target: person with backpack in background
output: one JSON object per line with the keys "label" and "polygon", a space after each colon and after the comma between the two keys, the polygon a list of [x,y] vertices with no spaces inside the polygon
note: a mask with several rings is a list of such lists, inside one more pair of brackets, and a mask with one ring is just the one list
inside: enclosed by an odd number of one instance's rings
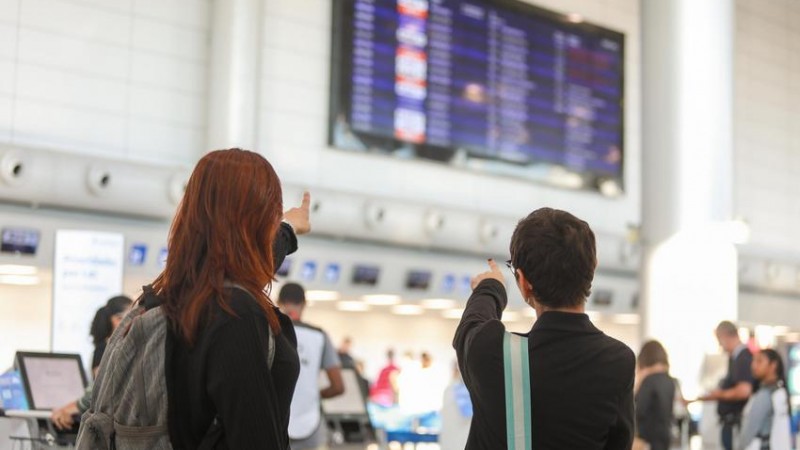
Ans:
{"label": "person with backpack in background", "polygon": [[296,236],[309,232],[309,193],[304,194],[302,205],[283,214],[281,184],[270,163],[260,154],[237,149],[210,152],[197,163],[171,227],[166,268],[145,291],[110,340],[98,374],[90,409],[83,416],[76,447],[82,449],[288,449],[289,408],[300,369],[292,321],[274,306],[268,295],[276,271],[287,254],[297,250]]}
{"label": "person with backpack in background", "polygon": [[501,318],[508,301],[503,275],[494,260],[489,260],[489,270],[472,279],[473,291],[456,331],[453,344],[456,350],[459,367],[473,403],[473,417],[466,449],[607,450],[631,450],[634,432],[634,407],[633,394],[635,359],[633,352],[624,344],[604,334],[593,325],[584,311],[597,262],[594,234],[587,223],[564,211],[544,208],[535,211],[518,223],[511,240],[509,267],[524,301],[536,311],[538,317],[530,332],[524,335],[507,333]]}
{"label": "person with backpack in background", "polygon": [[735,446],[735,450],[792,450],[791,409],[787,387],[785,367],[782,358],[774,349],[764,349],[755,355],[752,364],[752,373],[754,378],[759,381],[759,388],[750,399],[744,410],[743,420],[740,434]]}
{"label": "person with backpack in background", "polygon": [[[90,331],[95,347],[92,363],[92,375],[96,377],[108,340],[113,332],[118,326],[133,303],[132,299],[123,295],[113,297],[102,307],[98,309],[91,324]],[[93,384],[90,384],[81,398],[53,411],[50,419],[58,430],[68,430],[74,426],[75,418],[85,412],[88,408],[91,400]]]}

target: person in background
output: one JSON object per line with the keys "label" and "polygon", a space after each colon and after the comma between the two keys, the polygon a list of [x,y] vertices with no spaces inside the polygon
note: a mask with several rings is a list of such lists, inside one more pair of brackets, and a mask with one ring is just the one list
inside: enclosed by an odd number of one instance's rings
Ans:
{"label": "person in background", "polygon": [[651,450],[669,450],[672,437],[673,415],[673,410],[676,391],[676,382],[669,374],[669,363],[666,351],[658,341],[650,340],[643,345],[637,359],[638,370],[635,395],[637,436],[649,444]]}
{"label": "person in background", "polygon": [[442,449],[463,449],[466,445],[469,433],[471,420],[473,414],[472,405],[469,393],[456,364],[454,363],[452,380],[444,392],[442,405],[441,416],[442,427],[439,436],[439,444]]}
{"label": "person in background", "polygon": [[395,363],[395,353],[393,349],[388,349],[386,353],[387,361],[387,365],[381,369],[377,378],[370,391],[370,400],[377,405],[384,407],[389,407],[393,406],[397,403],[398,393],[398,376],[400,372],[400,368]]}
{"label": "person in background", "polygon": [[261,154],[239,149],[212,151],[201,158],[194,169],[171,227],[168,254],[164,270],[153,283],[153,291],[142,301],[160,304],[167,320],[165,370],[168,399],[168,429],[171,446],[176,449],[285,449],[289,447],[288,428],[289,410],[300,367],[296,349],[297,343],[292,322],[273,305],[269,292],[277,270],[287,255],[297,250],[297,236],[310,232],[309,214],[310,194],[304,194],[301,206],[284,211],[280,181],[271,164]]}
{"label": "person in background", "polygon": [[[509,267],[524,301],[536,311],[538,317],[530,332],[521,336],[528,339],[531,414],[530,423],[532,449],[631,450],[634,434],[634,405],[633,396],[635,356],[626,345],[606,335],[596,328],[585,313],[585,306],[597,264],[595,236],[587,223],[565,211],[543,208],[535,211],[519,222],[511,238]],[[466,450],[497,450],[512,444],[507,442],[507,406],[505,400],[504,342],[507,332],[501,318],[508,301],[504,277],[494,260],[489,259],[488,270],[472,279],[473,291],[456,331],[453,343],[462,375],[473,403],[474,413]]]}
{"label": "person in background", "polygon": [[108,340],[125,315],[130,309],[133,302],[131,298],[123,295],[110,298],[105,306],[98,309],[91,324],[90,333],[95,347],[92,360],[92,371],[93,377],[96,377]]}
{"label": "person in background", "polygon": [[398,377],[398,403],[403,412],[408,414],[417,415],[424,421],[424,417],[428,417],[433,413],[440,410],[442,406],[442,397],[450,378],[449,371],[439,369],[434,363],[433,358],[429,352],[422,351],[418,362],[416,361],[412,364],[408,364],[403,367]]}
{"label": "person in background", "polygon": [[352,345],[352,340],[349,336],[344,338],[338,350],[338,355],[341,362],[341,367],[344,369],[357,369],[355,360],[350,353]]}
{"label": "person in background", "polygon": [[[327,423],[322,416],[320,400],[336,397],[344,393],[344,386],[341,373],[341,364],[336,351],[328,336],[324,331],[303,322],[302,318],[306,305],[305,291],[298,283],[287,283],[281,288],[278,298],[278,305],[293,321],[298,344],[298,355],[300,359],[300,372],[294,397],[292,399],[289,426],[289,436],[291,440],[291,450],[314,449],[328,449]],[[329,387],[319,390],[319,376],[321,371],[325,372],[329,382]]]}
{"label": "person in background", "polygon": [[767,349],[761,351],[754,356],[752,366],[752,373],[755,379],[759,381],[760,387],[750,399],[744,410],[741,432],[736,442],[735,450],[792,450],[791,411],[790,399],[787,387],[785,367],[781,357],[775,350]]}
{"label": "person in background", "polygon": [[751,351],[740,339],[737,327],[732,322],[724,321],[717,326],[715,333],[721,347],[729,356],[728,369],[725,377],[720,382],[719,388],[706,395],[699,398],[700,401],[718,401],[717,410],[722,427],[721,432],[721,442],[725,450],[732,450],[735,431],[740,425],[743,410],[749,398],[757,386],[751,370],[753,358]]}
{"label": "person in background", "polygon": [[[98,309],[91,324],[90,331],[95,347],[92,362],[92,370],[93,378],[96,377],[108,340],[116,329],[124,316],[130,309],[133,302],[129,297],[122,295],[113,297],[107,301],[106,305]],[[51,420],[57,429],[66,430],[73,428],[76,418],[83,414],[90,406],[93,385],[90,384],[81,398],[53,411],[51,415]]]}

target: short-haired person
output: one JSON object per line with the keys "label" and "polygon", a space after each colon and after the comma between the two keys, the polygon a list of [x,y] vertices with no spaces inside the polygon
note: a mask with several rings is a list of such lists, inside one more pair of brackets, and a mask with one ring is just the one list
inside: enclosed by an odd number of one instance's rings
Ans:
{"label": "short-haired person", "polygon": [[[328,336],[323,330],[303,322],[302,318],[306,305],[306,300],[304,288],[296,283],[287,283],[281,289],[278,296],[278,304],[285,314],[292,319],[298,344],[297,349],[300,362],[300,373],[291,406],[291,412],[289,424],[289,434],[292,450],[315,449],[328,449],[327,425],[322,414],[320,400],[335,397],[345,392],[341,372],[341,364],[336,350]],[[329,381],[329,387],[319,390],[319,374],[324,371]]]}
{"label": "short-haired person", "polygon": [[[517,286],[527,304],[536,310],[538,318],[529,333],[523,335],[529,342],[532,448],[539,450],[627,450],[631,448],[634,432],[634,410],[633,393],[635,358],[633,352],[622,343],[604,334],[593,325],[584,311],[586,299],[589,294],[596,264],[595,237],[587,223],[564,211],[542,207],[521,220],[514,231],[510,246],[511,259],[509,263]],[[503,343],[506,330],[500,318],[508,300],[503,275],[494,261],[489,260],[490,270],[473,278],[473,291],[455,335],[454,343],[461,372],[473,403],[474,414],[466,449],[494,450],[507,448]]]}
{"label": "short-haired person", "polygon": [[736,444],[736,450],[788,450],[792,449],[792,434],[790,398],[787,388],[785,367],[782,358],[775,350],[765,349],[757,353],[754,357],[752,365],[753,376],[759,381],[760,385],[758,389],[750,399],[744,411],[743,420],[740,434]]}
{"label": "short-haired person", "polygon": [[172,449],[285,449],[289,447],[288,430],[289,409],[299,370],[294,329],[290,320],[273,305],[268,293],[276,271],[286,256],[298,249],[296,236],[309,232],[309,195],[305,193],[301,207],[291,209],[284,213],[280,180],[269,162],[258,153],[237,149],[211,151],[197,162],[171,227],[166,265],[152,286],[168,321],[165,352],[165,370],[168,399],[168,430]]}
{"label": "short-haired person", "polygon": [[703,401],[718,401],[717,410],[722,427],[721,432],[721,439],[724,450],[733,450],[733,437],[741,423],[742,413],[748,400],[757,386],[756,382],[751,371],[753,356],[749,349],[740,339],[736,325],[729,321],[723,321],[717,326],[715,333],[721,347],[729,356],[727,375],[720,382],[720,387],[707,395],[699,398]]}
{"label": "short-haired person", "polygon": [[676,392],[676,382],[669,374],[669,362],[666,350],[658,341],[652,340],[643,344],[637,359],[638,377],[635,395],[637,436],[649,444],[651,450],[669,450],[672,437],[672,429],[674,416],[673,411]]}

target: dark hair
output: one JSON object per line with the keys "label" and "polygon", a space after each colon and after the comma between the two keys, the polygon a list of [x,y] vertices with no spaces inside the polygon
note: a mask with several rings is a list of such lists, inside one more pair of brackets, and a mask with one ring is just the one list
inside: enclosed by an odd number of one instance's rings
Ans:
{"label": "dark hair", "polygon": [[268,161],[257,153],[234,148],[210,152],[200,159],[189,180],[186,190],[171,227],[166,267],[153,284],[155,291],[164,301],[164,311],[172,326],[188,344],[193,344],[210,302],[216,302],[227,314],[235,315],[223,283],[227,281],[240,285],[255,297],[274,333],[280,333],[280,324],[268,294],[275,272],[272,246],[283,214],[282,193],[279,178]]}
{"label": "dark hair", "polygon": [[791,417],[792,411],[790,398],[791,398],[788,388],[788,383],[787,383],[785,366],[782,358],[778,353],[778,352],[772,349],[764,349],[759,352],[766,356],[770,363],[776,363],[776,373],[779,383],[779,387],[785,389],[787,397],[787,404],[789,416]]}
{"label": "dark hair", "polygon": [[738,330],[735,324],[729,321],[723,321],[718,324],[716,329],[716,333],[722,335],[732,337],[739,337]]}
{"label": "dark hair", "polygon": [[302,305],[306,303],[305,292],[304,288],[300,284],[294,283],[287,283],[281,287],[278,297],[278,303],[285,304]]}
{"label": "dark hair", "polygon": [[567,212],[549,208],[542,208],[533,212],[519,222],[513,234],[510,245],[511,260],[514,267],[520,269],[529,283],[537,302],[549,307],[564,307],[577,306],[584,303],[590,294],[592,281],[597,263],[594,234],[587,223]]}
{"label": "dark hair", "polygon": [[637,362],[639,368],[646,368],[651,367],[657,364],[662,364],[669,367],[669,362],[667,352],[661,343],[655,340],[650,340],[643,345],[638,355]]}
{"label": "dark hair", "polygon": [[107,301],[106,305],[98,309],[92,322],[90,328],[90,335],[92,336],[94,345],[98,345],[110,337],[113,331],[113,327],[111,321],[112,317],[125,311],[133,304],[132,298],[122,295],[113,297]]}

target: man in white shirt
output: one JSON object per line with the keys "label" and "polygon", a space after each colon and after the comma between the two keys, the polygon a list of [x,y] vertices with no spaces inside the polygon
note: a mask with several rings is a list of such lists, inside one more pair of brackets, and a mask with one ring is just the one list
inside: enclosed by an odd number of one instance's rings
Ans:
{"label": "man in white shirt", "polygon": [[[327,335],[323,330],[302,322],[302,317],[306,304],[304,288],[297,283],[287,283],[282,287],[278,297],[278,305],[293,321],[298,344],[297,349],[301,367],[291,406],[289,429],[292,450],[324,450],[328,448],[327,426],[321,411],[320,399],[333,398],[345,392],[341,374],[341,364],[335,348]],[[319,373],[325,371],[329,381],[329,387],[319,390]]]}

